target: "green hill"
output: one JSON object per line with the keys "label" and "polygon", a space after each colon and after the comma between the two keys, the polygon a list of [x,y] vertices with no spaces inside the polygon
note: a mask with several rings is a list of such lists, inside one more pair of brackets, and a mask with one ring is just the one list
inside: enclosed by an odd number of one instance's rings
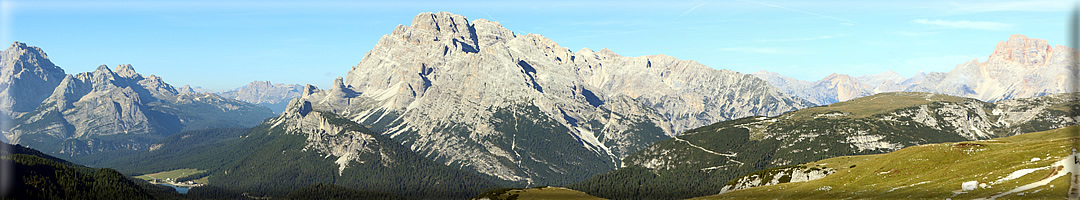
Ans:
{"label": "green hill", "polygon": [[5,186],[1,191],[3,199],[166,199],[179,198],[179,194],[164,186],[156,186],[143,181],[137,182],[114,170],[106,168],[95,169],[73,164],[68,162],[19,145],[11,145],[4,143],[0,143],[0,163],[4,168],[13,170],[4,172]]}
{"label": "green hill", "polygon": [[657,142],[623,159],[626,167],[567,186],[600,197],[625,199],[629,198],[662,199],[688,198],[719,193],[729,181],[739,176],[756,171],[841,156],[888,153],[906,147],[926,144],[988,139],[1064,127],[1075,122],[1068,114],[1069,109],[1080,109],[1075,102],[1070,102],[1068,93],[1033,98],[987,103],[973,99],[925,93],[898,92],[879,94],[830,105],[803,109],[773,117],[750,117],[718,123],[690,130],[676,137]]}
{"label": "green hill", "polygon": [[1079,173],[1076,157],[1080,155],[1074,152],[1076,143],[1080,138],[1080,127],[1075,126],[1050,131],[1030,133],[1009,137],[987,140],[923,145],[910,147],[885,154],[837,157],[804,164],[800,166],[835,168],[836,172],[823,178],[806,182],[795,182],[737,190],[717,195],[704,197],[698,199],[864,199],[868,198],[885,199],[937,198],[966,199],[986,198],[1019,199],[1063,199],[1067,197],[1070,176]]}

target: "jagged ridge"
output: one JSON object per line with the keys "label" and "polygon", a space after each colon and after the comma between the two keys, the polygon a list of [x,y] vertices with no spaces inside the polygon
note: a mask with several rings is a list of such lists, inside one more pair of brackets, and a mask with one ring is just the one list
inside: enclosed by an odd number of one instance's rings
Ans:
{"label": "jagged ridge", "polygon": [[[654,141],[669,137],[690,128],[720,121],[755,115],[774,115],[804,107],[811,104],[786,95],[753,76],[726,70],[716,70],[692,61],[679,60],[669,56],[622,57],[606,49],[597,52],[587,49],[573,52],[540,35],[512,33],[498,23],[482,19],[471,21],[462,16],[441,12],[418,14],[410,26],[398,25],[390,35],[385,35],[345,77],[336,81],[330,90],[306,92],[302,99],[312,102],[312,109],[337,113],[387,135],[416,151],[438,162],[529,185],[534,184],[563,184],[619,167],[619,159]],[[550,149],[556,144],[571,152],[559,153]]]}

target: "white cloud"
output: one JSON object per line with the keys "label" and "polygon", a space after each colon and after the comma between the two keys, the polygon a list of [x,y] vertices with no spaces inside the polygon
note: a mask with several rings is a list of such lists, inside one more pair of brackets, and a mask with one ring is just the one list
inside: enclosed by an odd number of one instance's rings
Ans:
{"label": "white cloud", "polygon": [[1003,30],[1011,28],[1014,25],[1010,24],[997,22],[979,21],[957,20],[945,20],[937,19],[933,20],[923,19],[917,19],[912,21],[912,22],[920,24],[932,25],[941,26],[952,28],[972,29],[991,30]]}
{"label": "white cloud", "polygon": [[716,50],[726,52],[746,53],[769,54],[794,54],[791,50],[780,48],[756,47],[729,47],[725,48],[720,48]]}

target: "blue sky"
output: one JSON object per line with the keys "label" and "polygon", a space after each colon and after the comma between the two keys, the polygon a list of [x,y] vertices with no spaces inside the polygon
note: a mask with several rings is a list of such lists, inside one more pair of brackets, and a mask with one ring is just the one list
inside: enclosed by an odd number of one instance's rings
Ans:
{"label": "blue sky", "polygon": [[445,11],[463,15],[473,20],[482,18],[500,22],[503,26],[519,34],[533,33],[545,36],[572,50],[608,48],[624,56],[664,54],[687,60],[694,60],[714,68],[749,73],[766,70],[808,81],[818,80],[832,73],[858,75],[875,74],[893,70],[908,77],[920,71],[948,72],[958,64],[974,59],[985,60],[997,44],[1015,33],[1048,40],[1052,44],[1065,44],[1067,19],[1077,2],[1066,0],[1000,1],[806,1],[768,0],[658,1],[358,1],[30,1],[0,0],[0,42],[20,41],[43,48],[54,62],[70,73],[93,71],[98,65],[132,64],[141,73],[158,75],[177,87],[189,84],[220,91],[235,88],[255,80],[328,86],[336,76],[344,76],[383,35],[389,34],[398,23],[408,25],[417,13]]}

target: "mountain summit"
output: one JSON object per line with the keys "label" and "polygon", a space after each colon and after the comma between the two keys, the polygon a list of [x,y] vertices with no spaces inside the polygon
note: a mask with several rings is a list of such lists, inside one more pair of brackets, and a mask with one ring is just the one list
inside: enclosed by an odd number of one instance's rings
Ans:
{"label": "mountain summit", "polygon": [[344,78],[339,78],[328,91],[308,86],[298,102],[310,102],[311,109],[336,113],[373,129],[438,162],[525,185],[538,184],[565,184],[621,166],[620,159],[652,142],[667,138],[688,129],[720,121],[755,115],[776,115],[813,104],[786,95],[759,78],[727,70],[716,70],[699,63],[662,55],[624,57],[606,49],[599,51],[584,49],[574,52],[547,38],[534,34],[520,35],[506,29],[498,23],[482,19],[469,21],[466,17],[445,12],[417,14],[410,26],[399,25],[389,35],[385,35]]}
{"label": "mountain summit", "polygon": [[52,63],[45,52],[40,48],[15,41],[10,47],[0,53],[0,111],[10,117],[33,110],[46,98],[51,94],[53,89],[64,79],[65,71]]}
{"label": "mountain summit", "polygon": [[231,98],[247,102],[261,105],[270,108],[276,113],[282,113],[291,99],[299,97],[303,87],[302,85],[294,84],[284,84],[280,83],[274,84],[269,81],[254,81],[249,84],[236,89],[219,93],[221,97]]}
{"label": "mountain summit", "polygon": [[13,107],[11,127],[3,127],[4,139],[13,143],[35,148],[54,155],[70,156],[77,161],[82,158],[77,156],[112,150],[135,150],[146,149],[154,140],[182,131],[208,128],[253,126],[272,115],[270,110],[256,105],[220,97],[209,93],[181,93],[156,75],[142,76],[129,64],[119,65],[112,69],[103,64],[94,71],[75,74],[66,74],[52,63],[41,49],[20,43],[16,43],[3,53],[1,86],[6,89],[0,96],[0,102]]}
{"label": "mountain summit", "polygon": [[1050,46],[1046,40],[1029,38],[1022,35],[1012,35],[1008,41],[999,42],[993,54],[984,63],[973,60],[957,66],[950,73],[933,73],[927,74],[926,78],[916,85],[908,88],[908,91],[931,92],[975,98],[986,101],[994,102],[1008,99],[1040,96],[1050,94],[1070,92],[1069,86],[1071,82],[1077,80],[1076,66],[1070,66],[1069,58],[1076,56],[1077,50],[1062,45]]}

